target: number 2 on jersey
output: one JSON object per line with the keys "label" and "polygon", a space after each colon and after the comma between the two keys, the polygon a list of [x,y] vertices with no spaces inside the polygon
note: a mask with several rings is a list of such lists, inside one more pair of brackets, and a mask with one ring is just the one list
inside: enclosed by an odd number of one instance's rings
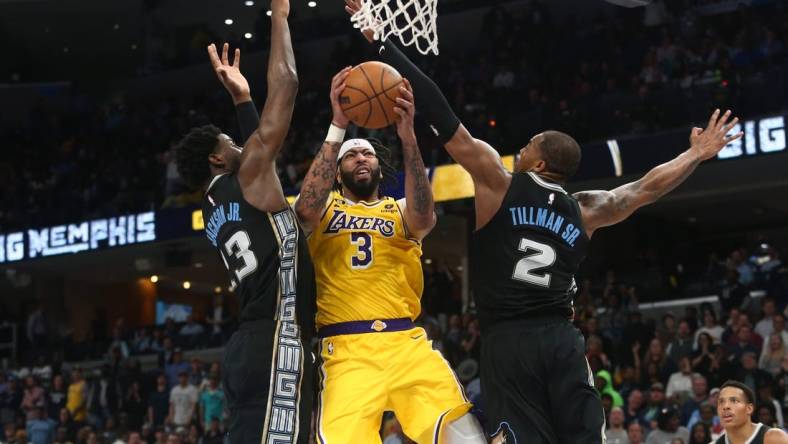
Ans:
{"label": "number 2 on jersey", "polygon": [[369,233],[359,232],[351,233],[351,237],[350,241],[352,245],[356,246],[357,250],[355,254],[351,256],[351,267],[354,269],[364,269],[369,267],[373,259],[372,247],[373,248],[371,235]]}
{"label": "number 2 on jersey", "polygon": [[512,277],[513,279],[544,287],[549,287],[551,279],[551,274],[546,272],[539,274],[534,272],[550,266],[554,264],[556,259],[556,252],[551,246],[525,238],[521,238],[517,249],[527,255],[519,260],[514,269]]}
{"label": "number 2 on jersey", "polygon": [[[251,242],[247,232],[242,230],[233,234],[224,244],[225,250],[228,256],[233,256],[242,261],[242,266],[234,271],[237,278],[238,284],[245,277],[255,271],[258,264],[255,256],[253,252],[249,250]],[[221,254],[226,266],[229,271],[229,264],[225,258],[225,254]]]}

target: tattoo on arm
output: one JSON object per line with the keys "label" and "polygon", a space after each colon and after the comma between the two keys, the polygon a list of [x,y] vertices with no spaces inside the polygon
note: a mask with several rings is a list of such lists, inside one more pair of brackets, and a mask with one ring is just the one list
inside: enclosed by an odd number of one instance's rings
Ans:
{"label": "tattoo on arm", "polygon": [[413,201],[408,200],[408,208],[412,208],[418,215],[431,217],[434,210],[434,206],[431,185],[427,177],[426,170],[417,145],[407,145],[403,144],[403,150],[404,158],[407,170],[406,185],[408,185],[408,177],[412,179],[410,186],[406,187],[406,194],[408,198],[412,198]]}
{"label": "tattoo on arm", "polygon": [[334,184],[337,166],[336,165],[337,155],[341,144],[336,142],[324,142],[320,151],[310,167],[309,171],[304,179],[297,206],[302,208],[308,212],[318,211],[322,209]]}

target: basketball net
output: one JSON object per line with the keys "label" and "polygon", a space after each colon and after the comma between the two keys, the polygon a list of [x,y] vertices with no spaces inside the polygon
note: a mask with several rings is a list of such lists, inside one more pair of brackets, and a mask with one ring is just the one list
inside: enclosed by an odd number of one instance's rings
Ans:
{"label": "basketball net", "polygon": [[374,32],[374,40],[385,41],[392,35],[398,36],[402,44],[406,46],[415,45],[419,52],[426,55],[431,52],[438,56],[437,15],[437,0],[362,0],[362,7],[350,17],[355,27],[363,30],[370,29]]}

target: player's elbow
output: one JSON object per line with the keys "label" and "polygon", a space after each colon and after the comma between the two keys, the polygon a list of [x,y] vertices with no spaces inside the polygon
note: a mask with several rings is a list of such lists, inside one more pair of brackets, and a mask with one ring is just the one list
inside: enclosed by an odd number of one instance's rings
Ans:
{"label": "player's elbow", "polygon": [[307,227],[314,226],[320,217],[320,212],[311,208],[307,205],[300,199],[295,201],[294,209],[297,217],[302,226]]}
{"label": "player's elbow", "polygon": [[299,83],[298,74],[295,66],[284,61],[274,65],[268,75],[269,87],[271,89],[294,94],[298,91]]}

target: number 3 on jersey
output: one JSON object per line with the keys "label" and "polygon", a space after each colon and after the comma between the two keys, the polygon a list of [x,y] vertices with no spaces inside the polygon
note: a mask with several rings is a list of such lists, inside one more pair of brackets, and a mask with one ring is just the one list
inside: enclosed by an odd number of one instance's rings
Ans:
{"label": "number 3 on jersey", "polygon": [[[226,254],[240,260],[241,266],[233,271],[237,278],[238,284],[245,277],[257,269],[257,261],[253,252],[249,250],[251,242],[249,236],[245,231],[241,230],[233,234],[224,245]],[[220,254],[228,270],[231,268],[224,254]]]}
{"label": "number 3 on jersey", "polygon": [[551,274],[546,272],[539,274],[533,272],[550,266],[554,264],[556,260],[556,252],[551,246],[525,238],[521,238],[518,246],[518,250],[528,254],[518,261],[513,272],[512,278],[518,280],[543,287],[549,287],[551,279]]}
{"label": "number 3 on jersey", "polygon": [[363,269],[367,268],[371,265],[373,258],[373,251],[372,238],[369,233],[359,232],[353,232],[350,239],[351,244],[357,247],[357,251],[351,257],[351,268],[356,269]]}

